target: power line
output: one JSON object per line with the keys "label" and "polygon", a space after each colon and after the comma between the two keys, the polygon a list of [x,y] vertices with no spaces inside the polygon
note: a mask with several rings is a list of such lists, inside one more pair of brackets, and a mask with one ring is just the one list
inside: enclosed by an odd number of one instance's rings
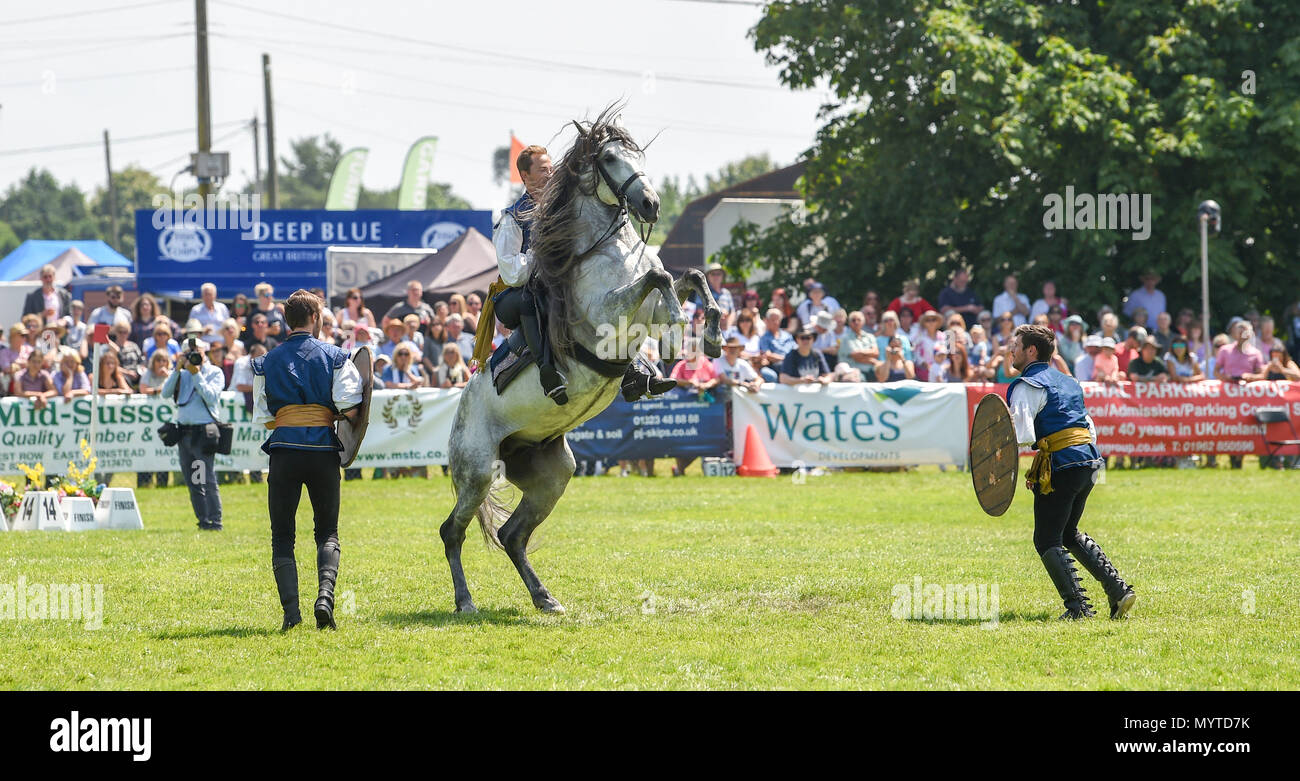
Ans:
{"label": "power line", "polygon": [[[489,105],[394,93],[384,91],[355,89],[358,94],[426,105],[443,105],[477,110],[513,116],[528,115],[564,122],[571,117],[557,109],[543,110],[522,109],[499,105]],[[697,123],[675,122],[669,120],[669,124],[685,130],[734,136],[744,136],[768,139],[778,135],[789,138],[807,138],[802,134],[776,133],[728,128]],[[335,92],[339,91],[339,85],[277,74],[276,80],[324,89]],[[259,76],[253,72],[227,67],[215,67],[214,70],[252,77]],[[647,117],[645,121],[655,121],[654,117]]]}
{"label": "power line", "polygon": [[[70,82],[75,83],[108,79],[126,78],[137,76],[152,76],[164,73],[193,70],[193,66],[175,66],[166,68],[154,68],[142,70],[112,73],[89,76],[65,77],[59,77],[57,82],[62,83]],[[42,79],[32,79],[23,81],[0,83],[0,88],[10,88],[28,86],[35,86],[41,84]]]}
{"label": "power line", "polygon": [[140,8],[168,4],[177,0],[152,0],[148,2],[143,2],[132,5],[64,13],[40,17],[32,17],[14,20],[0,21],[0,27],[5,27],[30,23],[36,23],[71,18],[80,18],[92,15],[124,11]]}
{"label": "power line", "polygon": [[[542,66],[562,69],[578,73],[596,72],[638,78],[642,78],[647,74],[637,70],[578,63],[570,63],[556,60],[508,54],[475,48],[435,42],[370,29],[340,25],[308,18],[257,8],[223,0],[222,4],[234,8],[305,24],[309,24],[346,32],[381,38],[388,42],[400,41],[428,48],[442,49],[472,54],[509,63],[517,67],[521,62]],[[774,89],[783,91],[783,88],[760,84],[729,81],[720,78],[688,76],[668,73],[654,73],[655,80],[746,89],[770,90]]]}
{"label": "power line", "polygon": [[190,37],[189,33],[176,33],[156,36],[149,36],[145,41],[99,45],[64,51],[48,51],[38,55],[31,55],[12,59],[0,60],[0,64],[8,64],[28,62],[41,60],[49,62],[53,62],[68,56],[121,48],[129,46],[145,45],[179,37]]}
{"label": "power line", "polygon": [[[102,146],[102,139],[90,142],[65,144],[9,150],[0,150],[0,157],[4,157],[25,154],[32,154]],[[186,128],[159,132],[134,136],[113,138],[113,145],[150,140],[194,132],[195,128]],[[236,122],[227,122],[214,125],[214,127],[228,127],[234,124],[246,124],[246,119]]]}

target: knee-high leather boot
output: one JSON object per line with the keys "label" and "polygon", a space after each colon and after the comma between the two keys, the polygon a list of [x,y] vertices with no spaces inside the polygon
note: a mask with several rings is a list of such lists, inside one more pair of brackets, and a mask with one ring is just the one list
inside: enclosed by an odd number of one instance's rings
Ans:
{"label": "knee-high leather boot", "polygon": [[540,375],[541,384],[546,395],[558,405],[564,405],[568,402],[566,380],[553,363],[549,345],[543,342],[540,325],[540,319],[535,299],[525,291],[526,298],[520,311],[520,323],[529,350],[535,358]]}
{"label": "knee-high leather boot", "polygon": [[319,590],[314,609],[318,629],[330,628],[335,630],[334,611],[334,592],[340,558],[340,551],[337,541],[329,539],[319,547],[317,557]]}
{"label": "knee-high leather boot", "polygon": [[282,627],[283,632],[302,622],[299,603],[298,578],[295,559],[291,557],[274,557],[273,562],[273,573],[284,615]]}
{"label": "knee-high leather boot", "polygon": [[1086,533],[1078,531],[1074,538],[1065,541],[1067,548],[1092,576],[1101,583],[1106,594],[1110,608],[1110,618],[1115,619],[1123,618],[1132,607],[1136,599],[1135,591],[1125,582],[1099,545]]}
{"label": "knee-high leather boot", "polygon": [[1064,547],[1052,547],[1042,553],[1041,558],[1067,610],[1059,619],[1080,619],[1094,616],[1095,614],[1080,583],[1075,563]]}

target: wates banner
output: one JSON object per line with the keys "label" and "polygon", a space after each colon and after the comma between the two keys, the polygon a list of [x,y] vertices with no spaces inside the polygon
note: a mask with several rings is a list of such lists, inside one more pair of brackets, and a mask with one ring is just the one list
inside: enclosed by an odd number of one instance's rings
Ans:
{"label": "wates banner", "polygon": [[965,464],[967,446],[967,420],[965,386],[958,384],[931,384],[907,381],[895,383],[840,383],[798,386],[765,384],[759,394],[736,393],[733,402],[733,431],[736,459],[742,458],[747,426],[754,425],[773,463],[778,466],[880,466],[926,464]]}
{"label": "wates banner", "polygon": [[422,210],[426,209],[428,187],[431,180],[431,174],[437,138],[431,136],[422,138],[414,143],[409,151],[405,161],[399,192],[398,210]]}
{"label": "wates banner", "polygon": [[[1217,380],[1188,384],[1123,382],[1115,384],[1081,382],[1089,412],[1097,429],[1099,449],[1104,456],[1179,456],[1195,454],[1264,454],[1263,428],[1254,417],[1259,408],[1286,408],[1293,420],[1300,419],[1300,383],[1263,381],[1247,383],[1223,383]],[[968,386],[968,407],[972,410],[985,393],[996,392],[1005,398],[1007,385],[982,384]]]}
{"label": "wates banner", "polygon": [[368,148],[356,148],[344,153],[340,159],[332,175],[324,208],[328,210],[355,210],[358,204],[364,170],[368,157]]}

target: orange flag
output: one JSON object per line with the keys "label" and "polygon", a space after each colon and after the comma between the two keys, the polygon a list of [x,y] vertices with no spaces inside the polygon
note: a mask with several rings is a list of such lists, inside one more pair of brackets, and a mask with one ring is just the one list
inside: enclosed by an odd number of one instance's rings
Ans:
{"label": "orange flag", "polygon": [[522,180],[519,174],[516,162],[520,153],[525,149],[525,145],[511,133],[510,142],[510,157],[509,161],[510,175],[510,182],[513,184],[522,184]]}

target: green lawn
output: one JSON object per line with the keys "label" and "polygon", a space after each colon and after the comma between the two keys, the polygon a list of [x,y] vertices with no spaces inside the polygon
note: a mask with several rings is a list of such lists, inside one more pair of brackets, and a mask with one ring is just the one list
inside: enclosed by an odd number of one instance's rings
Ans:
{"label": "green lawn", "polygon": [[[283,636],[269,564],[269,531],[262,485],[224,486],[226,531],[198,533],[183,489],[142,489],[146,531],[0,534],[0,583],[103,583],[104,627],[91,632],[75,621],[0,620],[0,687],[7,689],[672,688],[1056,689],[1060,688],[1289,689],[1300,687],[1296,473],[1263,472],[1250,465],[1242,471],[1114,471],[1094,492],[1083,527],[1097,538],[1139,594],[1128,621],[1057,622],[1061,606],[1031,545],[1031,501],[1023,490],[1008,515],[993,520],[977,510],[965,472],[836,473],[797,484],[789,477],[766,479],[673,477],[577,478],[542,531],[533,563],[568,615],[539,616],[504,553],[486,550],[475,531],[466,543],[466,571],[481,614],[453,614],[450,579],[436,532],[452,502],[449,481],[442,477],[344,483],[339,632],[319,632],[305,624]],[[929,584],[998,584],[999,622],[896,619],[892,614],[894,585],[911,585],[918,574]],[[299,562],[308,622],[315,581],[310,515],[305,503],[299,519]],[[1089,593],[1104,603],[1099,587],[1088,579]]]}

